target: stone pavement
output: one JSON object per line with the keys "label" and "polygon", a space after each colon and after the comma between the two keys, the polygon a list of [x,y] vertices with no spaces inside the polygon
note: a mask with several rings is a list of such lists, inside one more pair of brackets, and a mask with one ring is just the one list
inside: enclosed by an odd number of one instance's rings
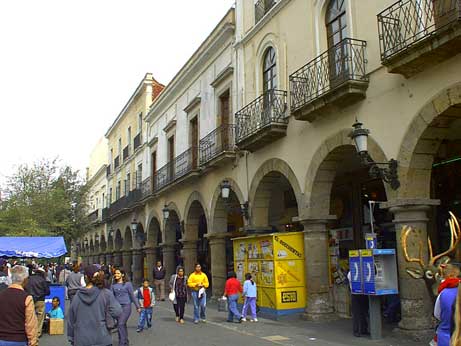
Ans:
{"label": "stone pavement", "polygon": [[[375,341],[365,337],[357,338],[351,335],[351,320],[339,320],[326,323],[316,323],[304,321],[294,316],[284,318],[278,321],[260,318],[258,323],[246,322],[240,324],[226,322],[226,313],[217,312],[215,305],[208,305],[207,310],[207,323],[192,324],[192,305],[188,304],[186,308],[186,322],[183,326],[175,322],[172,306],[169,302],[159,302],[154,309],[153,328],[140,333],[136,333],[136,326],[138,314],[134,311],[128,323],[130,341],[130,345],[135,346],[155,345],[160,346],[191,346],[195,345],[208,346],[274,346],[278,345],[289,346],[358,346],[366,345],[385,346],[406,346],[427,345],[428,342],[417,342],[407,339],[399,339],[397,334],[393,333],[388,330],[384,331],[384,339]],[[40,346],[59,346],[68,345],[66,337],[45,335],[40,340]],[[118,346],[116,334],[114,334],[114,346]]]}

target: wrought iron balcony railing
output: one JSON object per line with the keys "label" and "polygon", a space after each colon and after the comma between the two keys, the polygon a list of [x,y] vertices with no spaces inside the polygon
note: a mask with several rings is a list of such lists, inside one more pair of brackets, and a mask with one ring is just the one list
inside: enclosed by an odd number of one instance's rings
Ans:
{"label": "wrought iron balcony railing", "polygon": [[459,0],[400,0],[377,15],[378,22],[381,56],[383,62],[434,34],[441,29],[452,23],[461,20],[461,6]]}
{"label": "wrought iron balcony railing", "polygon": [[162,189],[176,180],[184,176],[193,170],[197,168],[198,154],[197,147],[192,147],[187,150],[179,155],[172,161],[168,163],[155,172],[153,176],[154,182],[154,190],[158,191]]}
{"label": "wrought iron balcony railing", "polygon": [[234,125],[230,124],[226,124],[220,126],[200,140],[199,148],[200,156],[200,164],[202,165],[208,162],[216,157],[220,154],[226,151],[234,151],[235,142],[234,139]]}
{"label": "wrought iron balcony railing", "polygon": [[142,197],[143,199],[151,195],[152,193],[152,191],[151,178],[149,177],[143,181],[142,184],[141,188],[142,192]]}
{"label": "wrought iron balcony railing", "polygon": [[123,162],[124,162],[128,159],[129,155],[129,145],[127,145],[123,150]]}
{"label": "wrought iron balcony railing", "polygon": [[114,160],[114,169],[117,169],[120,165],[120,156],[117,156]]}
{"label": "wrought iron balcony railing", "polygon": [[294,112],[308,103],[322,96],[337,87],[348,81],[369,81],[366,72],[366,63],[365,52],[366,42],[350,38],[346,38],[311,61],[290,75],[291,112]]}
{"label": "wrought iron balcony railing", "polygon": [[236,141],[237,143],[272,124],[288,124],[288,119],[286,118],[287,104],[287,92],[285,91],[272,89],[268,91],[237,112],[235,117],[236,123],[235,131],[236,133]]}
{"label": "wrought iron balcony railing", "polygon": [[142,192],[140,189],[136,189],[129,192],[127,196],[123,196],[110,205],[109,210],[109,214],[111,217],[118,213],[124,209],[128,209],[132,207],[139,201],[142,199]]}
{"label": "wrought iron balcony railing", "polygon": [[139,133],[134,137],[133,144],[133,151],[137,151],[136,150],[141,144],[141,133]]}
{"label": "wrought iron balcony railing", "polygon": [[99,211],[97,208],[96,210],[95,210],[88,215],[88,218],[90,222],[94,222],[98,221]]}
{"label": "wrought iron balcony railing", "polygon": [[255,23],[258,23],[272,7],[276,4],[276,0],[260,0],[255,3]]}
{"label": "wrought iron balcony railing", "polygon": [[103,222],[107,220],[109,216],[109,208],[103,208],[102,210],[101,217]]}

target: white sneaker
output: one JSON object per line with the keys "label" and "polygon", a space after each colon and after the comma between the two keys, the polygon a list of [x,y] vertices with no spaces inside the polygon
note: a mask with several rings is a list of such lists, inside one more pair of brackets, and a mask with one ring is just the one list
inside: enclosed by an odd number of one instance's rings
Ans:
{"label": "white sneaker", "polygon": [[247,319],[243,317],[241,320],[242,322],[246,322],[247,320]]}
{"label": "white sneaker", "polygon": [[255,318],[251,321],[254,322],[258,322],[258,320],[259,319]]}

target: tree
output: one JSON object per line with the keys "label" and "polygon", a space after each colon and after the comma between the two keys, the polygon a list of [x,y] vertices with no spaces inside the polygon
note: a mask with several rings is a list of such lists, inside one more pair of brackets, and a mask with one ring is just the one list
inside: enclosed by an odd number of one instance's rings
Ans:
{"label": "tree", "polygon": [[58,159],[52,160],[43,160],[36,162],[32,165],[21,165],[13,175],[8,178],[6,189],[6,199],[0,206],[0,235],[25,235],[30,236],[53,235],[63,235],[67,242],[80,236],[88,226],[88,220],[86,216],[87,206],[87,188],[84,180],[77,171],[73,170],[70,166],[59,166]]}

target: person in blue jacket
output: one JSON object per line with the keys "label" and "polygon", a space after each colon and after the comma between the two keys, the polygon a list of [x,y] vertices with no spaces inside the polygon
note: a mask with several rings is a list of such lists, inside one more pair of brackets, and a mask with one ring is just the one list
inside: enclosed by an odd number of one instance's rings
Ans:
{"label": "person in blue jacket", "polygon": [[50,318],[57,319],[64,319],[64,314],[60,306],[60,301],[59,297],[56,296],[52,298],[52,308],[48,313]]}
{"label": "person in blue jacket", "polygon": [[453,319],[452,321],[453,313],[453,309],[455,305],[458,289],[458,287],[447,287],[441,292],[437,298],[436,303],[434,309],[434,315],[440,322],[437,328],[437,338],[438,346],[450,346],[450,342],[451,332],[453,329]]}

